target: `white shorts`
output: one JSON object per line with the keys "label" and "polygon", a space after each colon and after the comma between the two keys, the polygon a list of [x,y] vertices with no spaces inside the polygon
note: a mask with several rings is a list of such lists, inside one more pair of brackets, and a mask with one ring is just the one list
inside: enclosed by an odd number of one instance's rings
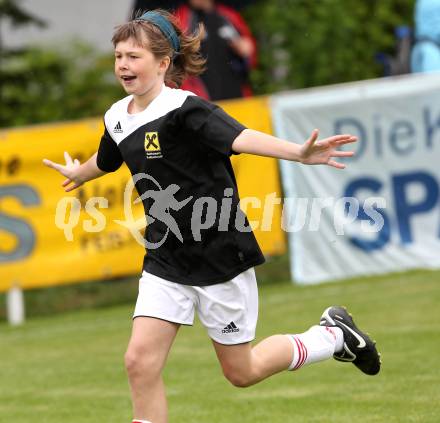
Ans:
{"label": "white shorts", "polygon": [[250,268],[229,281],[223,283],[201,287],[184,285],[168,281],[144,271],[139,282],[139,292],[133,318],[144,316],[157,318],[185,325],[192,325],[194,320],[194,313],[196,309],[201,322],[207,330],[209,336],[215,341],[222,344],[231,345],[249,342],[254,339],[258,314],[258,292],[254,268]]}

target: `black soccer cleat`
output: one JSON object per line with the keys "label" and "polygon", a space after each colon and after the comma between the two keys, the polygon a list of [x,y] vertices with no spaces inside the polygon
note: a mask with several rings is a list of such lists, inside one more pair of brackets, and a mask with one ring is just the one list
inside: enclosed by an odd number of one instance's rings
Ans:
{"label": "black soccer cleat", "polygon": [[326,309],[321,316],[320,325],[330,327],[337,327],[341,329],[344,337],[343,350],[333,355],[336,360],[344,362],[351,362],[363,372],[369,375],[376,375],[380,370],[381,362],[380,355],[375,346],[376,342],[371,340],[367,334],[359,330],[354,323],[351,314],[348,313],[345,307],[333,306]]}

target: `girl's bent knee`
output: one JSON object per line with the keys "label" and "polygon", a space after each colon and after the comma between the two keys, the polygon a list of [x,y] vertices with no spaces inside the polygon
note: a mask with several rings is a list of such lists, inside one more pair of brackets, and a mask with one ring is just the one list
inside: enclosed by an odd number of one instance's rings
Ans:
{"label": "girl's bent knee", "polygon": [[234,371],[224,371],[224,375],[225,377],[233,386],[243,388],[253,385],[253,381],[252,378],[247,375]]}

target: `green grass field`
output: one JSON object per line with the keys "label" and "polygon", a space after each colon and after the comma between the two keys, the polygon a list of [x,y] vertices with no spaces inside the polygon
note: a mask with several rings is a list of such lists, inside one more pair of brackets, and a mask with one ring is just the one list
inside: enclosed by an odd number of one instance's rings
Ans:
{"label": "green grass field", "polygon": [[[265,284],[260,288],[260,316],[257,334],[258,340],[273,333],[300,332],[319,320],[320,312],[330,304],[345,304],[352,311],[359,326],[366,328],[377,340],[383,359],[383,371],[376,377],[364,376],[352,365],[331,360],[305,368],[296,373],[285,372],[250,388],[240,389],[230,386],[222,376],[209,340],[199,322],[192,328],[182,328],[177,338],[165,373],[170,411],[170,422],[244,423],[251,422],[288,423],[416,422],[431,423],[440,422],[440,367],[438,363],[440,348],[440,272],[421,271],[310,287],[297,287],[287,283]],[[130,332],[132,304],[33,318],[20,328],[11,328],[5,323],[0,324],[0,422],[29,423],[129,423],[131,416],[129,395],[123,364],[123,354]]]}

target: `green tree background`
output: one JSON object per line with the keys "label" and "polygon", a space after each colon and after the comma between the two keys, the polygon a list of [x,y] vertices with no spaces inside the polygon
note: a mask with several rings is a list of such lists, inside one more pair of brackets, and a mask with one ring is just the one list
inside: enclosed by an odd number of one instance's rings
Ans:
{"label": "green tree background", "polygon": [[379,77],[383,75],[383,67],[374,59],[378,51],[393,55],[395,46],[394,30],[398,26],[403,25],[412,26],[415,0],[271,0],[258,2],[243,12],[258,40],[259,50],[259,65],[252,75],[253,85],[257,93],[268,93],[286,89],[303,88]]}
{"label": "green tree background", "polygon": [[[257,39],[259,48],[259,64],[250,77],[256,94],[266,94],[288,89],[294,89],[381,77],[384,69],[374,58],[377,53],[382,52],[393,55],[395,46],[394,28],[400,25],[412,26],[414,0],[260,0],[242,12]],[[112,102],[124,95],[113,76],[112,54],[99,54],[89,46],[76,42],[64,44],[58,49],[31,46],[13,51],[2,48],[0,38],[0,127],[6,127],[102,115]],[[0,0],[0,25],[7,19],[14,25],[42,25],[44,21],[21,10],[19,0]]]}
{"label": "green tree background", "polygon": [[[122,95],[122,91],[113,77],[113,59],[111,54],[99,54],[90,46],[82,42],[73,41],[67,44],[62,44],[58,49],[31,45],[16,49],[7,49],[0,38],[0,127],[8,127],[102,115],[109,105]],[[14,28],[30,25],[46,26],[43,19],[26,12],[17,0],[0,0],[0,30],[8,20]]]}

